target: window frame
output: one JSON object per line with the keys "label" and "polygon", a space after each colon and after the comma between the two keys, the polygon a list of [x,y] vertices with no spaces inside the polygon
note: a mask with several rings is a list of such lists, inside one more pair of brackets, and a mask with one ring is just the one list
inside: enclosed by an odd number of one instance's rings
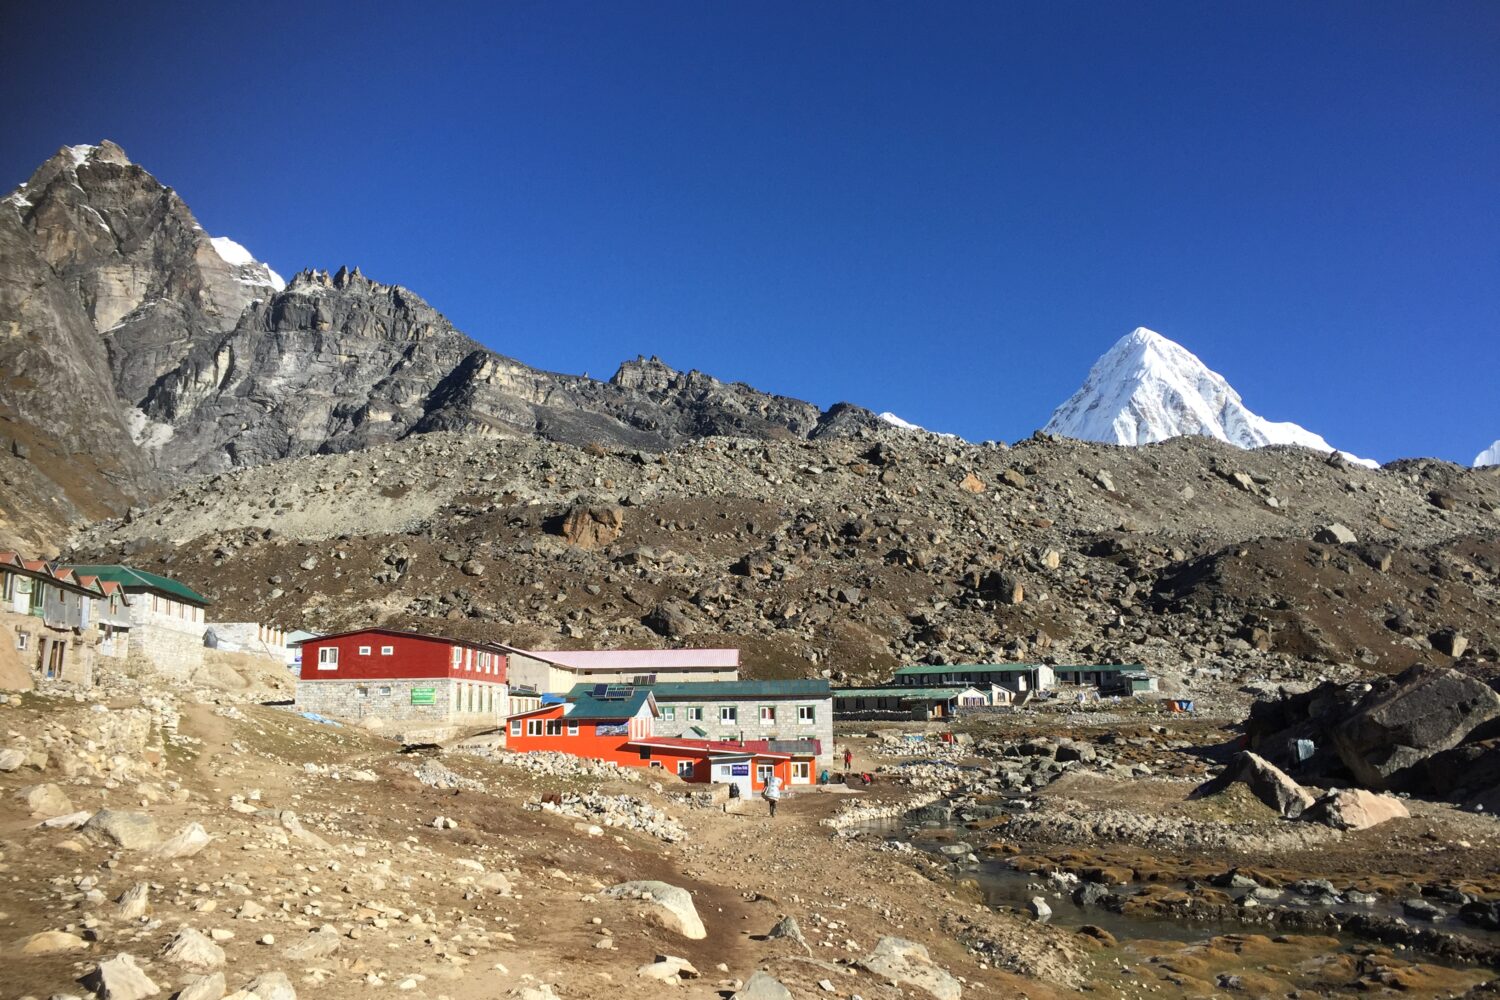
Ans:
{"label": "window frame", "polygon": [[675,706],[661,706],[661,717],[663,722],[671,722],[675,721]]}
{"label": "window frame", "polygon": [[318,670],[337,670],[339,665],[339,648],[335,646],[323,646],[318,648]]}
{"label": "window frame", "polygon": [[579,736],[580,725],[577,720],[567,720],[567,736]]}
{"label": "window frame", "polygon": [[520,737],[522,734],[524,720],[520,719],[514,719],[510,721],[509,730],[509,735],[513,737]]}
{"label": "window frame", "polygon": [[540,737],[544,735],[544,720],[538,719],[525,719],[526,727],[526,736],[531,737]]}
{"label": "window frame", "polygon": [[776,706],[772,705],[761,705],[759,708],[759,721],[761,725],[773,725],[777,722],[776,713]]}
{"label": "window frame", "polygon": [[797,720],[798,723],[816,723],[816,705],[810,704],[805,705],[797,705],[797,711],[798,715]]}
{"label": "window frame", "polygon": [[738,705],[719,705],[719,724],[738,724]]}
{"label": "window frame", "polygon": [[692,778],[696,772],[697,762],[689,759],[677,761],[676,771],[678,778],[688,779]]}
{"label": "window frame", "polygon": [[363,656],[370,656],[372,647],[368,645],[362,645],[358,647],[358,655]]}

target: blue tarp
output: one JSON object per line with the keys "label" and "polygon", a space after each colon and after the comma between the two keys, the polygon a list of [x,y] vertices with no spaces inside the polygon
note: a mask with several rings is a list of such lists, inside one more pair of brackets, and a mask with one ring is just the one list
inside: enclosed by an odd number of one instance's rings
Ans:
{"label": "blue tarp", "polygon": [[300,713],[303,718],[316,723],[338,727],[342,725],[341,723],[325,716],[311,712],[304,712]]}

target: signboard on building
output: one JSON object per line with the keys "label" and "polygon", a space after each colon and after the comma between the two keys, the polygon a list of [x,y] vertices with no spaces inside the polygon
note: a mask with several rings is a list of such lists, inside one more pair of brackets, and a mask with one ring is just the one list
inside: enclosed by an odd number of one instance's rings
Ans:
{"label": "signboard on building", "polygon": [[750,774],[750,763],[739,763],[731,765],[731,777],[748,777]]}
{"label": "signboard on building", "polygon": [[431,687],[426,687],[422,688],[411,688],[410,703],[413,705],[435,705],[436,699],[435,688]]}
{"label": "signboard on building", "polygon": [[622,736],[629,735],[629,722],[625,723],[600,723],[596,725],[595,730],[596,735],[601,736]]}

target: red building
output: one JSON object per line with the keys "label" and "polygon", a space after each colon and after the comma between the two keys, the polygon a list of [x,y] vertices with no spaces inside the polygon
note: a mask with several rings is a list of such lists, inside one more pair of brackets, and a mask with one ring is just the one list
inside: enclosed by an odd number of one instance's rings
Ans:
{"label": "red building", "polygon": [[552,703],[508,718],[507,745],[513,751],[556,751],[626,766],[662,769],[693,783],[722,783],[739,785],[743,796],[762,790],[771,775],[779,776],[783,787],[812,784],[818,741],[723,741],[658,737],[653,732],[659,712],[649,689],[605,688],[590,694],[575,694],[569,702]]}
{"label": "red building", "polygon": [[378,718],[391,721],[418,721],[443,726],[498,725],[509,713],[506,654],[493,645],[413,632],[371,628],[308,639],[301,643],[302,664],[296,697],[297,709],[339,718]]}

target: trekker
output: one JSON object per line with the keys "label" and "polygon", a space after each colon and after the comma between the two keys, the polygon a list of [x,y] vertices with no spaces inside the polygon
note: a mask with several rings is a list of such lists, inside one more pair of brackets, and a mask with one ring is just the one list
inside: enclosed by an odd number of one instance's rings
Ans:
{"label": "trekker", "polygon": [[844,772],[846,773],[850,772],[852,765],[852,749],[846,748],[843,755]]}
{"label": "trekker", "polygon": [[764,797],[768,803],[770,817],[775,818],[778,804],[781,797],[781,778],[773,773],[767,779],[763,793]]}

